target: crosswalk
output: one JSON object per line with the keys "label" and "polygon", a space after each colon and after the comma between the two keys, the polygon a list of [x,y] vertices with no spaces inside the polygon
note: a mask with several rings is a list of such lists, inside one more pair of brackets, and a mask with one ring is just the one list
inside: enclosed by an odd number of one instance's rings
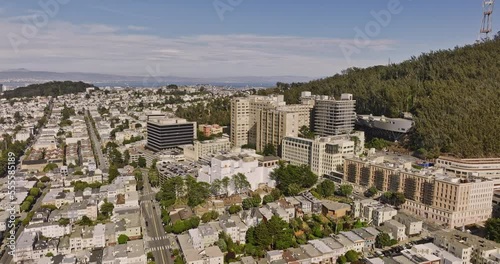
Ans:
{"label": "crosswalk", "polygon": [[165,234],[164,236],[156,237],[152,237],[151,240],[155,241],[167,239],[168,238]]}
{"label": "crosswalk", "polygon": [[170,246],[166,245],[167,246],[161,246],[153,247],[148,249],[149,252],[155,251],[159,251],[168,250],[170,249]]}

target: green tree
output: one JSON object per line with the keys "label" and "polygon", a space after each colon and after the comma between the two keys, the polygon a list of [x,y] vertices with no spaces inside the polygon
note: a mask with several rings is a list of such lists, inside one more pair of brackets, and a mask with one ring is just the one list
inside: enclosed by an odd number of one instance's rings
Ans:
{"label": "green tree", "polygon": [[500,243],[500,218],[491,218],[486,221],[485,226],[486,238],[495,242]]}
{"label": "green tree", "polygon": [[112,183],[114,179],[120,175],[119,171],[118,173],[118,167],[117,169],[116,165],[112,164],[113,165],[110,165],[108,173],[109,174],[108,177],[108,182],[111,183]]}
{"label": "green tree", "polygon": [[211,184],[210,190],[213,195],[219,195],[221,193],[222,189],[222,183],[220,179],[215,179]]}
{"label": "green tree", "polygon": [[78,222],[80,225],[86,226],[90,226],[93,225],[93,221],[85,215],[83,217],[82,215],[82,219]]}
{"label": "green tree", "polygon": [[244,192],[244,191],[249,189],[251,186],[247,179],[245,175],[241,173],[238,173],[232,176],[232,181],[235,188],[235,191],[238,193]]}
{"label": "green tree", "polygon": [[49,252],[44,256],[48,257],[52,257],[55,255],[51,252]]}
{"label": "green tree", "polygon": [[40,178],[40,181],[45,183],[51,181],[49,177],[45,176],[44,176]]}
{"label": "green tree", "polygon": [[299,137],[310,139],[314,139],[315,136],[313,132],[306,126],[302,126],[299,130]]}
{"label": "green tree", "polygon": [[127,235],[123,234],[121,234],[118,238],[118,244],[125,244],[129,241],[129,237]]}
{"label": "green tree", "polygon": [[173,233],[178,234],[179,234],[185,231],[186,230],[186,226],[184,222],[185,221],[178,221],[174,223],[172,227]]}
{"label": "green tree", "polygon": [[298,194],[303,188],[310,188],[316,184],[318,177],[311,171],[309,167],[304,165],[300,166],[290,165],[286,165],[285,163],[281,162],[279,166],[270,174],[271,178],[277,182],[277,188],[286,195],[289,196]]}
{"label": "green tree", "polygon": [[378,192],[378,189],[375,187],[373,186],[371,187],[367,190],[365,194],[367,197],[371,197],[375,196]]}
{"label": "green tree", "polygon": [[22,211],[27,212],[29,211],[31,207],[31,203],[29,201],[25,201],[21,204],[20,209]]}
{"label": "green tree", "polygon": [[346,252],[345,256],[348,262],[354,262],[358,260],[359,259],[359,255],[356,251],[352,250],[350,250]]}
{"label": "green tree", "polygon": [[398,207],[405,203],[406,201],[404,194],[399,192],[385,192],[381,197],[381,201],[395,206]]}
{"label": "green tree", "polygon": [[264,147],[263,154],[266,156],[275,156],[277,155],[276,148],[273,144],[268,144]]}
{"label": "green tree", "polygon": [[146,160],[145,158],[141,156],[141,157],[138,158],[138,165],[139,167],[144,168],[146,167]]}
{"label": "green tree", "polygon": [[61,218],[58,220],[58,224],[62,226],[66,226],[70,224],[70,219],[66,218]]}
{"label": "green tree", "polygon": [[210,211],[205,213],[204,213],[201,218],[201,221],[204,223],[210,222],[212,220],[216,220],[219,216],[218,212],[214,211]]}
{"label": "green tree", "polygon": [[337,263],[339,264],[343,264],[347,263],[347,258],[343,255],[339,256],[337,259]]}
{"label": "green tree", "polygon": [[52,204],[48,204],[46,205],[42,205],[41,208],[45,208],[50,210],[51,211],[55,210],[58,208],[54,205]]}
{"label": "green tree", "polygon": [[273,195],[269,194],[267,195],[265,195],[263,199],[263,204],[266,204],[271,203],[275,201],[275,197]]}
{"label": "green tree", "polygon": [[254,205],[252,198],[247,198],[242,201],[242,208],[245,210],[247,210],[255,206]]}
{"label": "green tree", "polygon": [[382,248],[387,247],[392,245],[390,236],[386,233],[382,232],[376,236],[375,245],[378,248]]}
{"label": "green tree", "polygon": [[227,177],[225,177],[221,180],[221,184],[225,191],[226,195],[226,197],[229,193],[229,188],[228,190],[231,180],[231,179]]}
{"label": "green tree", "polygon": [[105,201],[102,205],[101,204],[100,210],[103,215],[107,217],[111,216],[111,215],[113,211],[114,207],[113,203]]}
{"label": "green tree", "polygon": [[29,194],[34,197],[38,197],[40,194],[40,189],[35,187],[34,187],[30,189]]}
{"label": "green tree", "polygon": [[241,211],[242,210],[241,206],[237,205],[234,205],[234,204],[230,206],[228,210],[230,214],[235,214]]}
{"label": "green tree", "polygon": [[341,185],[340,185],[339,189],[339,193],[343,196],[347,197],[351,195],[353,191],[353,189],[352,185],[347,184],[343,184]]}
{"label": "green tree", "polygon": [[53,170],[58,168],[57,164],[51,163],[49,163],[44,167],[43,172],[49,172]]}
{"label": "green tree", "polygon": [[329,197],[334,195],[335,190],[335,186],[334,182],[327,179],[325,179],[317,186],[316,191],[321,197]]}

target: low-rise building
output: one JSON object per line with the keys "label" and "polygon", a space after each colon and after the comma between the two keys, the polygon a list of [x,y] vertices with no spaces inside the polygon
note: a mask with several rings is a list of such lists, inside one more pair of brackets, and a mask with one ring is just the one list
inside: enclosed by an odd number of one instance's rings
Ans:
{"label": "low-rise building", "polygon": [[58,238],[67,235],[71,233],[71,227],[70,225],[64,226],[60,225],[56,222],[44,222],[46,223],[41,223],[31,224],[25,227],[26,232],[38,233],[38,232],[42,234],[44,236],[50,238]]}
{"label": "low-rise building", "polygon": [[434,239],[433,243],[456,256],[463,261],[463,263],[481,264],[488,263],[497,263],[499,262],[494,262],[500,252],[500,244],[474,235],[456,230],[443,230],[432,233]]}
{"label": "low-rise building", "polygon": [[322,214],[328,217],[333,218],[335,219],[340,218],[348,214],[348,213],[351,209],[351,206],[347,204],[335,202],[328,200],[323,200],[322,203]]}
{"label": "low-rise building", "polygon": [[400,212],[398,212],[393,219],[405,225],[406,229],[406,235],[409,236],[419,235],[422,231],[423,221],[420,220],[413,216]]}
{"label": "low-rise building", "polygon": [[397,241],[402,241],[406,239],[407,238],[406,233],[406,226],[394,220],[389,220],[384,223],[384,226],[389,228],[390,229],[393,236]]}

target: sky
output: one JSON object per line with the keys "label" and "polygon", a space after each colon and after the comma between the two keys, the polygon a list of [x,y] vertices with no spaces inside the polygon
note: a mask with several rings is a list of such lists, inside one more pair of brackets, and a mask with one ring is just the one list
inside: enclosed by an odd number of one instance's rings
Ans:
{"label": "sky", "polygon": [[[31,70],[101,73],[140,76],[221,77],[244,76],[303,76],[313,78],[330,76],[350,67],[365,67],[402,61],[431,50],[448,49],[474,43],[478,36],[482,14],[482,0],[418,0],[346,0],[342,1],[322,0],[311,1],[285,0],[40,0],[33,1],[0,0],[0,70],[24,68]],[[500,31],[500,9],[493,13],[493,32]]]}

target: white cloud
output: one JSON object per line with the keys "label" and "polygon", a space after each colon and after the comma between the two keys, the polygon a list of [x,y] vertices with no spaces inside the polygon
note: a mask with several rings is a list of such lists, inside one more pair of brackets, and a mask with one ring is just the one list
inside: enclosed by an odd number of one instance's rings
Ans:
{"label": "white cloud", "polygon": [[126,28],[132,31],[145,31],[149,29],[146,27],[138,26],[130,25]]}
{"label": "white cloud", "polygon": [[83,25],[83,28],[91,34],[109,33],[113,33],[119,31],[119,28],[101,24],[86,24],[88,25]]}
{"label": "white cloud", "polygon": [[[195,77],[296,75],[317,77],[330,75],[352,66],[363,67],[387,62],[387,57],[378,57],[373,55],[391,49],[397,44],[392,40],[374,40],[358,49],[362,52],[352,57],[350,62],[345,58],[340,47],[341,42],[351,46],[356,44],[355,40],[335,38],[311,38],[292,36],[269,36],[242,34],[238,35],[201,35],[177,37],[163,37],[145,34],[126,34],[119,28],[102,24],[78,25],[55,20],[49,22],[47,26],[38,30],[36,35],[25,38],[26,41],[18,45],[18,52],[14,52],[9,40],[0,42],[0,55],[3,67],[67,72],[74,71],[138,75],[148,75],[147,67],[154,68],[159,64],[161,72],[156,75],[171,75]],[[0,19],[0,35],[7,36],[14,34],[22,37],[24,24],[10,19]]]}

